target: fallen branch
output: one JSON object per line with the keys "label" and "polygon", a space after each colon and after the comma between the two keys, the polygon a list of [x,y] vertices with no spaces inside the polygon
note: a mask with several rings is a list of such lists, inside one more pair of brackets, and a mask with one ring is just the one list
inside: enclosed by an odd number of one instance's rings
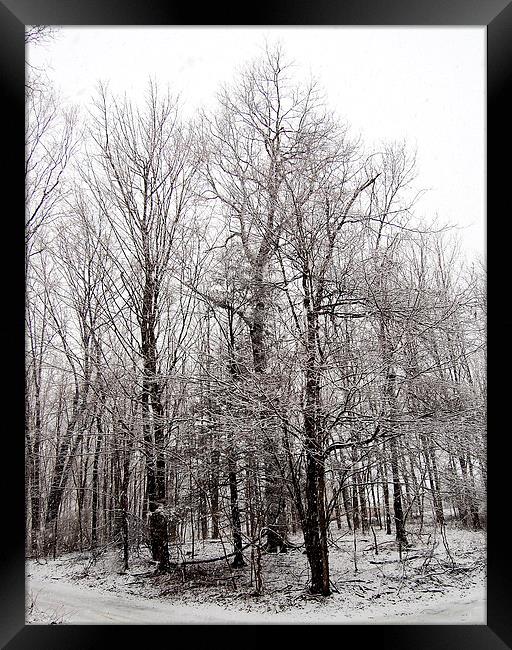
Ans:
{"label": "fallen branch", "polygon": [[[375,561],[369,560],[369,563],[381,565],[382,564],[387,564],[399,562],[401,560],[399,558],[395,559],[378,561]],[[407,557],[402,560],[407,561],[424,557],[424,555],[415,555],[413,556]]]}
{"label": "fallen branch", "polygon": [[360,579],[351,579],[347,580],[338,580],[338,583],[342,584],[349,583],[367,583],[368,581]]}
{"label": "fallen branch", "polygon": [[[237,554],[238,550],[237,552],[233,552],[229,554],[218,557],[213,558],[209,558],[196,560],[184,561],[180,563],[171,563],[171,567],[178,568],[187,565],[192,565],[212,562],[224,560]],[[250,542],[242,547],[242,551],[246,549],[253,544]]]}

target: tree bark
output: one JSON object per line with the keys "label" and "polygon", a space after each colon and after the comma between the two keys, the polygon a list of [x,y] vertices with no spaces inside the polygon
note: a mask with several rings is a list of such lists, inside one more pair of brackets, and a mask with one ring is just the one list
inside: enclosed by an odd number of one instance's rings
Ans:
{"label": "tree bark", "polygon": [[320,386],[316,355],[316,344],[318,321],[304,280],[305,295],[304,302],[307,320],[306,341],[306,353],[304,413],[304,426],[306,461],[306,474],[305,499],[306,507],[304,527],[305,546],[311,572],[311,593],[327,596],[331,593],[330,587],[327,536],[327,526],[325,508],[325,466],[322,433],[318,417],[320,397]]}
{"label": "tree bark", "polygon": [[153,559],[157,562],[157,573],[164,573],[168,571],[170,567],[168,544],[167,519],[159,504],[153,511],[149,513],[149,521],[150,535]]}
{"label": "tree bark", "polygon": [[233,568],[239,568],[246,565],[242,552],[243,546],[242,531],[240,513],[238,501],[237,468],[236,460],[233,455],[232,449],[229,454],[228,463],[228,477],[230,496],[230,503],[232,526],[233,536],[234,558],[232,564]]}

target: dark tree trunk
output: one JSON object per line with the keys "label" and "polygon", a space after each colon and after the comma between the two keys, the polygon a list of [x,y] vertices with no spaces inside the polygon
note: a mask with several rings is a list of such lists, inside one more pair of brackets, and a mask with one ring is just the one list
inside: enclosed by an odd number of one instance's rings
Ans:
{"label": "dark tree trunk", "polygon": [[438,523],[444,526],[444,511],[439,475],[436,458],[435,450],[431,444],[430,449],[430,455],[432,466],[432,471],[434,482],[436,495],[437,505],[437,509],[436,514]]}
{"label": "dark tree trunk", "polygon": [[250,452],[246,461],[247,465],[246,469],[245,490],[246,516],[246,534],[251,539],[256,539],[258,534],[257,529],[257,522],[259,513],[256,510],[256,471],[254,454]]}
{"label": "dark tree trunk", "polygon": [[203,485],[199,496],[198,521],[198,528],[200,532],[201,537],[202,541],[208,538],[208,523],[207,504],[205,492]]}
{"label": "dark tree trunk", "polygon": [[354,531],[359,530],[360,526],[359,508],[359,504],[357,484],[357,476],[355,473],[352,478],[352,515],[353,527]]}
{"label": "dark tree trunk", "polygon": [[[156,313],[158,298],[158,293],[153,276],[152,265],[146,252],[145,264],[146,268],[146,273],[140,319],[141,343],[141,352],[143,360],[143,375],[142,398],[144,437],[146,446],[147,462],[147,487],[149,501],[165,501],[165,478],[164,433],[164,410],[161,397],[162,390],[157,368],[157,317]],[[148,234],[143,234],[143,245],[147,246],[146,238]]]}
{"label": "dark tree trunk", "polygon": [[357,486],[358,492],[361,511],[361,529],[362,533],[366,533],[368,530],[368,518],[367,503],[366,499],[364,481],[363,483],[364,472],[360,472],[358,477]]}
{"label": "dark tree trunk", "polygon": [[79,542],[79,549],[82,553],[84,540],[83,529],[83,516],[87,482],[89,463],[89,444],[87,444],[85,456],[84,454],[83,445],[83,438],[80,443],[79,466],[77,469],[77,497],[76,497],[78,512]]}
{"label": "dark tree trunk", "polygon": [[101,415],[97,415],[96,420],[98,433],[95,445],[92,470],[92,482],[91,489],[92,493],[91,500],[91,547],[94,548],[98,542],[98,513],[99,491],[99,461],[103,437],[103,428]]}
{"label": "dark tree trunk", "polygon": [[166,469],[165,446],[165,413],[162,401],[161,390],[154,381],[151,396],[151,403],[153,415],[153,421],[155,445],[155,483],[156,499],[161,502],[166,502]]}
{"label": "dark tree trunk", "polygon": [[211,539],[219,539],[219,483],[220,461],[220,456],[218,448],[214,448],[212,452],[211,487]]}
{"label": "dark tree trunk", "polygon": [[392,535],[391,524],[390,508],[389,491],[388,476],[387,469],[387,463],[384,457],[382,464],[383,496],[384,494],[384,513],[386,533],[388,535]]}
{"label": "dark tree trunk", "polygon": [[473,465],[472,461],[471,456],[468,451],[467,457],[468,461],[468,466],[471,488],[470,512],[472,519],[472,524],[474,529],[478,530],[482,528],[481,522],[476,499],[476,492],[473,469]]}
{"label": "dark tree trunk", "polygon": [[130,467],[131,447],[132,441],[125,438],[123,454],[123,460],[122,477],[120,489],[120,497],[119,502],[121,514],[121,532],[123,551],[123,567],[124,571],[128,571],[129,561],[130,544],[129,525],[129,498],[130,476]]}
{"label": "dark tree trunk", "polygon": [[392,473],[393,497],[393,503],[395,526],[396,538],[399,544],[406,546],[408,543],[405,530],[405,522],[402,501],[401,486],[399,472],[398,456],[397,441],[395,436],[392,436],[390,440],[391,467]]}
{"label": "dark tree trunk", "polygon": [[399,467],[398,441],[396,431],[396,416],[397,406],[396,383],[396,374],[392,365],[392,353],[390,352],[387,328],[383,319],[381,322],[381,334],[384,360],[387,367],[387,371],[385,379],[385,395],[387,403],[388,415],[388,423],[386,427],[390,436],[389,440],[390,450],[390,460],[393,491],[393,504],[396,539],[400,546],[408,546],[405,528],[405,520],[403,506]]}
{"label": "dark tree trunk", "polygon": [[[272,474],[266,477],[265,495],[266,505],[266,550],[270,553],[274,553],[286,550],[286,522],[284,492],[280,472],[278,475]],[[276,462],[268,459],[265,465],[267,471],[276,471]]]}
{"label": "dark tree trunk", "polygon": [[310,591],[314,594],[330,595],[330,589],[326,523],[325,519],[323,467],[323,463],[311,450],[306,461],[306,518],[303,526],[306,552],[311,572],[311,582]]}
{"label": "dark tree trunk", "polygon": [[149,514],[149,521],[150,535],[153,558],[157,563],[157,572],[161,573],[168,572],[170,565],[168,547],[167,519],[160,506]]}
{"label": "dark tree trunk", "polygon": [[56,459],[51,482],[45,521],[46,527],[51,531],[55,528],[55,524],[61,505],[64,492],[69,476],[72,460],[80,440],[78,435],[72,445],[74,433],[79,421],[85,410],[86,406],[86,402],[85,393],[80,398],[80,393],[78,388],[76,388],[73,403],[73,409],[72,416],[66,430],[66,432],[57,449]]}
{"label": "dark tree trunk", "polygon": [[337,529],[340,530],[342,526],[341,517],[341,513],[340,509],[339,500],[337,496],[335,501],[334,508],[334,512],[336,524]]}
{"label": "dark tree trunk", "polygon": [[[371,483],[371,492],[373,508],[374,517],[376,520],[381,530],[382,530],[382,521],[380,511],[380,507],[377,502],[375,490],[373,482],[370,477]],[[370,524],[371,522],[371,516],[370,518]]]}
{"label": "dark tree trunk", "polygon": [[240,513],[238,502],[237,467],[237,463],[231,450],[228,460],[228,477],[230,497],[232,531],[233,535],[234,558],[231,565],[237,569],[246,565],[242,552],[243,543]]}
{"label": "dark tree trunk", "polygon": [[[235,568],[239,568],[246,565],[242,552],[243,543],[242,534],[242,528],[239,504],[238,499],[238,484],[237,479],[238,465],[232,432],[229,433],[228,454],[228,479],[230,499],[230,505],[231,523],[233,539],[234,558],[231,564]],[[235,334],[233,324],[234,311],[229,311],[228,316],[229,327],[228,350],[229,359],[228,366],[229,373],[233,382],[238,382],[240,378],[240,374],[235,355]]]}
{"label": "dark tree trunk", "polygon": [[344,508],[347,521],[348,529],[352,532],[352,522],[351,513],[352,509],[350,503],[350,497],[349,490],[348,486],[344,483],[342,490],[342,495]]}
{"label": "dark tree trunk", "polygon": [[[146,445],[146,496],[149,509],[149,528],[150,546],[152,554],[152,559],[157,562],[158,571],[165,571],[168,567],[168,548],[167,521],[164,514],[159,510],[159,514],[154,517],[160,504],[161,506],[160,496],[164,491],[161,484],[157,483],[156,460],[156,451],[151,432],[151,424],[149,418],[151,417],[149,405],[150,401],[149,392],[146,380],[142,397],[143,423],[144,437]],[[165,535],[162,531],[165,523]]]}
{"label": "dark tree trunk", "polygon": [[40,455],[41,433],[41,407],[39,397],[37,395],[35,407],[35,422],[32,446],[28,451],[30,455],[30,476],[31,530],[31,550],[33,555],[37,557],[39,552],[39,538],[41,523],[41,502],[40,491],[41,487],[40,472]]}
{"label": "dark tree trunk", "polygon": [[418,516],[420,516],[421,502],[420,495],[420,491],[423,497],[423,490],[420,490],[413,462],[413,457],[411,453],[409,456],[409,461],[410,475],[412,479],[414,494],[416,501],[416,511]]}
{"label": "dark tree trunk", "polygon": [[305,546],[311,572],[311,593],[315,594],[330,595],[330,588],[325,501],[325,470],[322,432],[318,415],[320,400],[320,380],[317,362],[316,346],[318,321],[309,297],[309,290],[304,279],[303,284],[305,291],[304,303],[307,319],[306,346],[306,373],[304,411],[304,431],[306,456],[305,519],[303,526]]}
{"label": "dark tree trunk", "polygon": [[407,468],[405,462],[404,449],[399,443],[398,447],[399,457],[399,468],[402,476],[405,492],[405,498],[407,506],[407,512],[410,512],[412,507],[412,497],[410,488],[409,481],[407,474]]}
{"label": "dark tree trunk", "polygon": [[430,484],[435,515],[437,523],[443,526],[444,522],[444,516],[437,483],[435,479],[433,465],[435,462],[435,457],[426,439],[423,435],[422,439],[428,478]]}
{"label": "dark tree trunk", "polygon": [[461,454],[459,457],[459,462],[461,469],[462,477],[461,481],[460,500],[461,504],[460,513],[460,517],[462,524],[466,527],[470,527],[470,513],[468,493],[467,474],[467,465],[465,457]]}

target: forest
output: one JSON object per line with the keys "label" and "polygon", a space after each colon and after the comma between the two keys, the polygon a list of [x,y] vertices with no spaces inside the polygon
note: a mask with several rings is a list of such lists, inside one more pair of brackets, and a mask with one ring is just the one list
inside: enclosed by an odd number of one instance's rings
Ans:
{"label": "forest", "polygon": [[[370,147],[329,109],[329,100],[316,80],[297,76],[281,47],[269,47],[259,59],[246,63],[231,83],[219,88],[215,107],[185,118],[178,95],[151,80],[140,103],[100,85],[86,112],[61,107],[56,93],[35,70],[28,78],[26,113],[26,552],[31,561],[42,563],[65,557],[113,557],[120,575],[144,567],[143,580],[167,585],[214,579],[228,591],[245,580],[255,598],[269,593],[271,570],[284,575],[293,557],[305,565],[294,587],[311,596],[325,597],[348,590],[336,559],[343,552],[355,578],[365,547],[376,574],[382,556],[400,564],[421,548],[422,560],[444,548],[455,572],[457,551],[450,535],[485,535],[486,487],[485,270],[481,262],[466,259],[450,226],[417,215],[423,189],[416,186],[416,154],[405,141]],[[26,37],[34,47],[44,33],[33,30]]]}

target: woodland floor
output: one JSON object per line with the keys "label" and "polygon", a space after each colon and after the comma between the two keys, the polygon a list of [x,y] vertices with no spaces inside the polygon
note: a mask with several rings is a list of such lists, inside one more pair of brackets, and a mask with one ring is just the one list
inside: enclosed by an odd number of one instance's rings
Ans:
{"label": "woodland floor", "polygon": [[[376,529],[378,555],[372,534],[356,536],[356,567],[354,561],[354,536],[349,532],[333,528],[330,563],[333,593],[328,599],[307,594],[308,567],[302,546],[280,554],[262,554],[263,594],[256,596],[251,581],[250,548],[245,552],[248,564],[244,569],[230,569],[225,560],[173,569],[169,575],[154,576],[147,549],[143,547],[132,555],[128,572],[121,572],[121,550],[106,550],[94,557],[89,553],[71,553],[53,559],[27,562],[27,579],[26,620],[28,624],[51,624],[117,623],[122,624],[236,623],[459,624],[485,624],[486,539],[483,531],[474,532],[447,526],[445,540],[439,533],[410,534],[411,547],[400,558],[394,538]],[[222,544],[216,540],[195,543],[195,560],[222,556]],[[191,560],[190,547],[183,549],[187,560]]]}

